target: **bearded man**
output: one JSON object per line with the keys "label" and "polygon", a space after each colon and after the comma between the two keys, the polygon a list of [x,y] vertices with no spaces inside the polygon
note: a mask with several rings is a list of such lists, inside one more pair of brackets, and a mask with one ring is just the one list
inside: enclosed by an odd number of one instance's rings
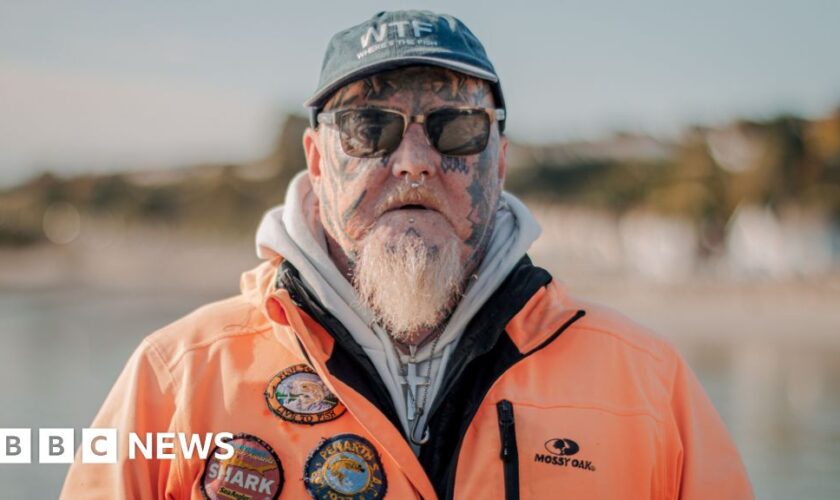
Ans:
{"label": "bearded man", "polygon": [[[65,497],[204,498],[520,498],[750,498],[750,486],[736,449],[697,380],[671,346],[611,311],[573,299],[547,272],[531,263],[526,253],[541,231],[526,207],[503,189],[508,141],[504,134],[506,110],[498,76],[479,41],[459,19],[426,11],[383,12],[334,36],[327,50],[317,91],[308,102],[312,123],[302,139],[308,167],[289,184],[285,205],[267,213],[257,233],[258,253],[265,263],[243,275],[240,296],[206,306],[146,338],[129,363],[93,424],[126,432],[232,433],[233,456],[188,456],[176,450],[175,459],[130,459],[122,448],[116,465],[74,464],[65,483]],[[330,408],[306,413],[288,401],[286,386],[304,390],[315,376],[331,394],[312,394]]]}

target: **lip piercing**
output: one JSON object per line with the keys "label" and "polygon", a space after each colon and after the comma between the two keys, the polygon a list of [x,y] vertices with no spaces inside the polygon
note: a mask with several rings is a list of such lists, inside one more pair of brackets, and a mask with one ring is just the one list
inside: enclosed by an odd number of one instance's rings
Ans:
{"label": "lip piercing", "polygon": [[412,217],[408,219],[409,223],[414,223],[415,221],[416,220]]}

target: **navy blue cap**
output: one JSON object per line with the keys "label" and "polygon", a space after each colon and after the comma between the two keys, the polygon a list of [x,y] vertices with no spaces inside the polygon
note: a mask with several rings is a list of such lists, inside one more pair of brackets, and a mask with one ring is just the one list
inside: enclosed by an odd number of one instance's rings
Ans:
{"label": "navy blue cap", "polygon": [[[430,65],[443,67],[488,81],[492,87],[496,108],[505,108],[499,78],[480,41],[462,22],[453,16],[426,11],[407,10],[390,12],[379,12],[369,20],[335,34],[328,45],[323,62],[317,91],[303,104],[310,108],[311,126],[316,127],[315,116],[334,92],[347,84],[370,75],[410,65]],[[499,121],[499,128],[503,131],[504,121]]]}

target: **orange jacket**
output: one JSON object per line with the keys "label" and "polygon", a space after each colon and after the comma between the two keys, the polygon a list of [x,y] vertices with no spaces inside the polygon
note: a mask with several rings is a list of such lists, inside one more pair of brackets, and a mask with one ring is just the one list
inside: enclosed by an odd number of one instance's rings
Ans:
{"label": "orange jacket", "polygon": [[[383,498],[643,498],[752,498],[751,488],[736,448],[694,375],[670,345],[610,311],[574,300],[542,270],[532,266],[526,257],[481,310],[463,335],[430,414],[430,438],[418,458],[411,450],[390,408],[390,400],[370,376],[372,368],[345,332],[305,291],[292,267],[276,258],[243,275],[241,295],[201,308],[144,339],[119,378],[91,427],[116,427],[120,434],[118,465],[81,464],[78,455],[64,486],[62,498]],[[127,458],[126,433],[167,432],[200,433],[232,432],[232,458],[185,458],[176,450],[176,459]]]}

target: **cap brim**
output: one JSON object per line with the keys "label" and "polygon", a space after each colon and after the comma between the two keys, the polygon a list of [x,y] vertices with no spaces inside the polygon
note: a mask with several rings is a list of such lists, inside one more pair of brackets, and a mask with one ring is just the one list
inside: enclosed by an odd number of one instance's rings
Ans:
{"label": "cap brim", "polygon": [[351,82],[373,74],[405,66],[421,64],[443,67],[495,83],[499,80],[495,74],[484,69],[470,64],[447,59],[424,56],[417,56],[411,57],[401,56],[391,59],[382,60],[357,69],[329,83],[320,89],[303,104],[307,107],[321,107],[325,99],[338,89]]}

